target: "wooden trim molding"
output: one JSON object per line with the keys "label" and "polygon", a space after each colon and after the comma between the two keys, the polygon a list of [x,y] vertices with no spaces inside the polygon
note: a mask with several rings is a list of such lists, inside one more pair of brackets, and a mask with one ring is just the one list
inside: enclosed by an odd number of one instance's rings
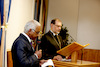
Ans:
{"label": "wooden trim molding", "polygon": [[11,51],[7,51],[7,67],[13,67],[13,64]]}

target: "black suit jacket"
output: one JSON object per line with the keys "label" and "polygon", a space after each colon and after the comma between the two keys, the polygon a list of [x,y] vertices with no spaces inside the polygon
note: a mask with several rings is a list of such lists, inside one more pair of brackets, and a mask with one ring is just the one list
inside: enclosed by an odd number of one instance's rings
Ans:
{"label": "black suit jacket", "polygon": [[[47,33],[43,36],[42,35],[40,47],[42,50],[43,55],[42,53],[43,56],[41,57],[44,59],[51,59],[55,56],[59,54],[55,53],[58,52],[56,51],[60,49],[60,48],[57,44],[53,37],[54,37],[51,31],[50,31]],[[61,42],[61,46],[63,49],[64,45],[62,39],[60,35],[58,35]]]}
{"label": "black suit jacket", "polygon": [[12,54],[13,63],[13,67],[39,67],[39,61],[35,55],[34,54],[35,51],[33,51],[32,47],[27,38],[22,34],[19,35],[19,36],[14,42],[11,50]]}

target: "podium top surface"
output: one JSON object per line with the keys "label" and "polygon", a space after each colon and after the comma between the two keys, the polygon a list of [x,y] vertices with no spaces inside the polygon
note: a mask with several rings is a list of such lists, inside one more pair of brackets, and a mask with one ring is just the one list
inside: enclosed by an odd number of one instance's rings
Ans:
{"label": "podium top surface", "polygon": [[94,62],[89,61],[77,60],[77,63],[69,62],[59,61],[53,60],[54,64],[64,66],[69,66],[69,65],[73,67],[74,66],[83,66],[81,67],[85,66],[86,66],[86,67],[95,65],[99,66],[100,64],[100,63]]}
{"label": "podium top surface", "polygon": [[90,44],[82,45],[76,42],[74,42],[65,47],[57,51],[57,53],[62,55],[65,56],[69,56],[70,55],[75,51],[81,50],[83,48],[89,45]]}

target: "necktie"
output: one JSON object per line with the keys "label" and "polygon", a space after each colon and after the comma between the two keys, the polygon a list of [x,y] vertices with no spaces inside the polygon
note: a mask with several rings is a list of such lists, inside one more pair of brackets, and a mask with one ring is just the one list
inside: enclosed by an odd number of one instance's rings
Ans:
{"label": "necktie", "polygon": [[59,43],[57,36],[59,35],[56,35],[54,36],[58,43]]}
{"label": "necktie", "polygon": [[35,50],[35,46],[36,46],[35,42],[31,41],[31,45],[33,50]]}
{"label": "necktie", "polygon": [[32,41],[31,44],[33,50],[38,50],[38,44],[37,46],[36,42]]}
{"label": "necktie", "polygon": [[58,35],[53,36],[55,37],[56,41],[57,43],[58,41],[58,44],[61,50],[61,43],[59,38]]}

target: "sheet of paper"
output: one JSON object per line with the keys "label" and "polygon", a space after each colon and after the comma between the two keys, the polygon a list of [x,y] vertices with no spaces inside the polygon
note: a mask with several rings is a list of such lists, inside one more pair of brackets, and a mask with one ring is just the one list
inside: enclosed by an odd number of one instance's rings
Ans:
{"label": "sheet of paper", "polygon": [[68,59],[64,58],[60,61],[67,62],[71,62],[71,59]]}
{"label": "sheet of paper", "polygon": [[54,67],[53,61],[50,59],[48,61],[41,65],[41,67],[52,66]]}

